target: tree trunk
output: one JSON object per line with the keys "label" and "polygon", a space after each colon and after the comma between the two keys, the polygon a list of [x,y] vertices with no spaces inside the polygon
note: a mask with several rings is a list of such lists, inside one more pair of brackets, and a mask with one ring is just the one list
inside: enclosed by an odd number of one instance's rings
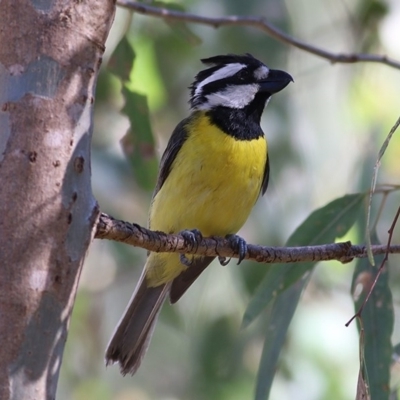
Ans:
{"label": "tree trunk", "polygon": [[99,212],[98,207],[91,190],[90,151],[95,83],[104,49],[104,44],[113,20],[115,9],[115,0],[0,0],[0,400],[54,399],[69,322],[81,269]]}

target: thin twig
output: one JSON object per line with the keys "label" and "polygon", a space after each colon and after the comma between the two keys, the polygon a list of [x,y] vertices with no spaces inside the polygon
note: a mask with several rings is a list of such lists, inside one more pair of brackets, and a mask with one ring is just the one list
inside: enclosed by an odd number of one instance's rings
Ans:
{"label": "thin twig", "polygon": [[[182,254],[194,254],[208,256],[217,256],[239,258],[238,253],[231,247],[231,243],[224,238],[218,237],[203,238],[200,242],[194,245],[186,242],[183,236],[152,231],[141,226],[112,218],[106,214],[102,213],[97,226],[96,238],[112,240],[121,242],[146,249],[155,252],[174,252]],[[310,262],[337,260],[341,262],[348,262],[355,258],[362,258],[367,256],[366,246],[353,245],[349,242],[322,245],[295,247],[269,247],[249,244],[245,258],[262,263],[277,263]],[[376,254],[400,253],[400,245],[391,246],[385,245],[374,245],[371,250]]]}
{"label": "thin twig", "polygon": [[371,231],[370,224],[372,205],[372,199],[375,192],[378,172],[382,158],[394,134],[400,125],[400,118],[399,116],[396,122],[395,122],[379,151],[378,157],[374,167],[373,178],[372,176],[371,187],[368,202],[367,214],[366,231],[366,238],[368,257],[370,262],[373,266],[375,265],[371,250],[368,248],[371,244],[371,238],[370,233]]}
{"label": "thin twig", "polygon": [[333,53],[325,50],[302,41],[282,31],[267,21],[265,17],[246,16],[207,17],[150,5],[130,0],[117,0],[117,4],[122,7],[127,8],[141,14],[148,15],[166,20],[171,20],[189,22],[210,26],[216,28],[223,26],[242,26],[251,27],[263,31],[280,42],[291,45],[307,52],[331,61],[333,63],[344,63],[367,62],[381,63],[400,70],[400,62],[390,58],[385,55],[363,54],[355,54]]}

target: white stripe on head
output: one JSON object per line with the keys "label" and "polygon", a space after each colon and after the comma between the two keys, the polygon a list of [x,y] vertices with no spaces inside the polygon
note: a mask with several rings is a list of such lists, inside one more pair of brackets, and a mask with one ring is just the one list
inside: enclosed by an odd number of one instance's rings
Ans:
{"label": "white stripe on head", "polygon": [[214,73],[199,83],[195,91],[194,96],[198,96],[201,92],[202,88],[209,83],[218,80],[232,76],[236,74],[237,72],[246,67],[246,65],[244,64],[238,63],[234,63],[232,64],[228,64],[214,72]]}
{"label": "white stripe on head", "polygon": [[258,80],[263,80],[267,78],[269,73],[269,68],[263,65],[254,70],[254,77]]}
{"label": "white stripe on head", "polygon": [[256,84],[248,84],[246,85],[231,85],[227,87],[223,90],[215,93],[211,93],[206,96],[207,101],[194,108],[200,110],[208,110],[214,107],[220,106],[238,109],[241,109],[249,105],[254,98],[260,87]]}

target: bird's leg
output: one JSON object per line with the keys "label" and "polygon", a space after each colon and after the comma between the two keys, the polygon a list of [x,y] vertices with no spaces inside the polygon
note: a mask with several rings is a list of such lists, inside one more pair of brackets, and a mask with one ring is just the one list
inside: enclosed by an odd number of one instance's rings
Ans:
{"label": "bird's leg", "polygon": [[[184,230],[179,232],[180,235],[184,237],[185,245],[189,245],[193,247],[198,245],[198,244],[202,239],[203,237],[201,233],[198,229],[195,229],[191,230]],[[194,256],[192,256],[190,260],[185,254],[180,254],[180,262],[187,267],[189,267],[193,264],[193,260]]]}
{"label": "bird's leg", "polygon": [[[247,252],[247,244],[245,240],[241,237],[237,235],[233,234],[230,234],[225,237],[230,243],[231,248],[239,253],[239,256],[237,264],[238,266],[243,260]],[[230,262],[231,258],[226,259],[228,258],[220,256],[219,255],[218,259],[221,265],[225,266]]]}

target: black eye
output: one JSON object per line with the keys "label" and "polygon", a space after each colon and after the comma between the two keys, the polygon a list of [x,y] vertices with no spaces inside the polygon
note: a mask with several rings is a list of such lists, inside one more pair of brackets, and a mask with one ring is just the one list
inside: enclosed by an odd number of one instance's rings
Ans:
{"label": "black eye", "polygon": [[249,69],[247,68],[245,68],[241,70],[236,74],[237,78],[241,81],[249,81],[251,79],[251,75]]}

